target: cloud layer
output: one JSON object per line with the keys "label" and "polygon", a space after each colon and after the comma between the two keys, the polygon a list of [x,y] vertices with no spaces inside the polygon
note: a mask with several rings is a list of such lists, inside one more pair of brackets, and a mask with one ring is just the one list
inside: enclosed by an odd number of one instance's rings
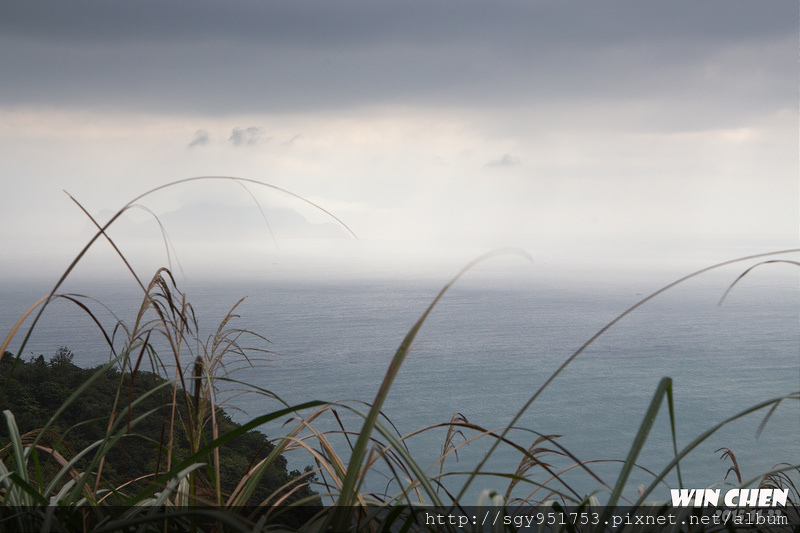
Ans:
{"label": "cloud layer", "polygon": [[[59,192],[65,188],[95,210],[121,205],[147,188],[193,175],[233,175],[259,179],[310,198],[345,220],[364,241],[477,251],[509,245],[540,251],[552,259],[589,246],[615,260],[648,246],[647,257],[671,259],[665,248],[709,249],[723,242],[752,252],[796,239],[798,223],[797,98],[797,7],[795,2],[743,3],[716,1],[674,3],[619,0],[600,4],[573,1],[465,3],[402,2],[139,2],[135,4],[69,0],[47,6],[13,0],[0,4],[0,179],[10,220],[27,222],[0,228],[2,242],[28,243],[47,238],[62,247],[84,222]],[[153,211],[176,212],[194,202],[251,202],[241,189],[198,188],[149,198]],[[300,209],[285,198],[269,195],[259,199],[276,209]],[[311,225],[326,223],[314,213],[303,213]]]}
{"label": "cloud layer", "polygon": [[584,2],[495,2],[487,4],[335,2],[288,3],[146,2],[133,5],[98,2],[60,2],[44,10],[25,2],[11,1],[0,7],[0,68],[5,74],[0,86],[6,102],[25,106],[46,100],[69,106],[93,106],[195,113],[267,113],[390,104],[485,107],[572,101],[634,100],[678,102],[691,97],[694,114],[716,117],[736,109],[773,106],[783,96],[787,72],[795,72],[795,60],[775,52],[796,39],[796,4],[778,1],[769,5],[741,4],[732,9],[727,2],[713,1],[676,6],[669,3],[620,1],[610,5],[588,5]]}

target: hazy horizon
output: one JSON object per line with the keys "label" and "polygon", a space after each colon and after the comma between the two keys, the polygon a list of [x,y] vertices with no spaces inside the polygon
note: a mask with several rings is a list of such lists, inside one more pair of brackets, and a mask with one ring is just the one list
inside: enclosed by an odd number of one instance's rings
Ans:
{"label": "hazy horizon", "polygon": [[[357,241],[329,216],[282,192],[248,182],[246,189],[230,181],[193,182],[150,194],[109,232],[144,277],[178,257],[188,276],[255,276],[344,278],[425,276],[446,280],[472,259],[491,250],[512,247],[528,252],[541,272],[630,271],[667,280],[726,259],[798,246],[797,4],[789,1],[752,5],[711,2],[680,4],[619,1],[599,6],[573,2],[502,2],[485,5],[406,3],[181,2],[124,4],[75,0],[44,6],[14,0],[0,6],[0,181],[5,198],[0,267],[4,279],[56,279],[91,236],[93,224],[62,191],[69,191],[101,224],[128,201],[151,188],[194,176],[234,176],[271,184],[307,199],[335,215],[359,237]],[[101,241],[75,274],[112,277],[124,268]],[[157,215],[175,248],[168,260]]]}

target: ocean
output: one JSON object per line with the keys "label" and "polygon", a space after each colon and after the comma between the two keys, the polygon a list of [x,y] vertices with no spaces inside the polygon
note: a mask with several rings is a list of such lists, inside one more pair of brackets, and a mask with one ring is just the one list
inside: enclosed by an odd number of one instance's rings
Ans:
{"label": "ocean", "polygon": [[[509,437],[525,450],[541,435],[559,436],[536,446],[551,449],[537,456],[563,477],[566,487],[548,480],[551,475],[540,465],[527,472],[534,484],[519,484],[513,496],[547,495],[536,483],[562,491],[607,497],[662,377],[672,377],[677,439],[679,450],[713,426],[760,402],[800,390],[799,298],[796,271],[785,266],[747,276],[719,306],[719,299],[743,267],[735,267],[693,279],[643,305],[601,336],[560,373],[521,417]],[[592,335],[659,285],[618,277],[607,282],[564,277],[545,280],[482,279],[466,276],[445,295],[423,325],[385,403],[383,413],[400,435],[449,421],[455,413],[486,429],[505,428],[535,391]],[[270,391],[291,405],[311,400],[337,401],[361,411],[373,400],[398,345],[447,280],[394,279],[327,282],[235,280],[180,284],[197,311],[202,340],[213,334],[220,320],[239,298],[247,296],[230,326],[251,330],[266,338],[241,337],[242,345],[266,349],[271,353],[252,352],[251,365],[234,356],[225,364],[230,378]],[[766,409],[724,426],[681,461],[684,487],[704,487],[736,481],[720,448],[733,450],[744,480],[753,478],[782,462],[796,463],[800,455],[800,404],[795,400],[781,403],[757,437]],[[42,317],[22,355],[51,354],[61,345],[70,347],[82,367],[107,362],[110,354],[95,324],[73,303],[55,300]],[[668,410],[664,402],[624,494],[632,500],[673,457]],[[141,298],[134,285],[97,282],[69,289],[94,297],[130,325]],[[223,381],[219,397],[239,423],[279,408],[279,402],[256,392],[240,394],[245,385]],[[47,288],[8,283],[0,285],[0,331],[7,333],[20,314]],[[446,428],[429,429],[405,441],[419,466],[437,474]],[[444,463],[443,472],[465,471],[475,466],[493,441],[484,436],[464,446]],[[511,473],[520,464],[520,452],[502,444],[484,470]],[[465,492],[464,501],[471,504],[484,488],[506,493],[508,478],[482,476]],[[367,481],[368,491],[396,490],[380,466]],[[650,500],[666,501],[678,478],[672,473],[651,495]],[[361,421],[343,406],[337,410],[348,430],[357,431]],[[291,469],[314,463],[309,454],[294,452],[288,456]],[[86,300],[107,328],[117,320],[96,302]],[[270,437],[287,432],[286,418],[261,428]],[[447,476],[443,485],[455,495],[462,487],[464,476]],[[337,419],[327,415],[315,423],[321,430],[336,431]],[[348,444],[342,436],[330,437],[346,457]],[[570,468],[576,460],[584,461],[601,482],[581,467]],[[453,442],[460,443],[476,434],[466,429]],[[8,349],[16,352],[23,337],[19,333]]]}

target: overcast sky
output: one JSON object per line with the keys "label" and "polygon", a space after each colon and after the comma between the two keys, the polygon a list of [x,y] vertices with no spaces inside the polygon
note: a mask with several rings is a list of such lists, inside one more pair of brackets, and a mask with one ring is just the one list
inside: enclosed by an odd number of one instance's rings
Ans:
{"label": "overcast sky", "polygon": [[[193,264],[326,265],[321,256],[368,265],[380,255],[407,272],[437,265],[452,270],[474,255],[502,246],[520,246],[542,264],[638,262],[645,268],[671,261],[699,266],[735,256],[798,245],[798,7],[796,1],[612,2],[277,2],[26,2],[11,0],[0,3],[0,170],[3,204],[1,268],[7,275],[60,272],[89,236],[89,221],[61,190],[67,190],[101,221],[143,191],[175,180],[202,175],[238,176],[271,184],[307,198],[341,219],[361,239],[356,241],[328,217],[288,195],[249,183],[246,189],[231,182],[197,182],[154,193],[140,203],[160,217],[184,266]],[[159,228],[141,208],[115,227],[121,246],[134,256],[166,261]]]}

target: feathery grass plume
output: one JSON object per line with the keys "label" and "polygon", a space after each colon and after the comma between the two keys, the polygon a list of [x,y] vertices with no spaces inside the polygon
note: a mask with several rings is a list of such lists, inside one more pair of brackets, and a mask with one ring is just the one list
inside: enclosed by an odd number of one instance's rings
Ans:
{"label": "feathery grass plume", "polygon": [[715,453],[723,452],[720,457],[720,459],[729,459],[733,465],[727,471],[724,479],[727,480],[728,476],[732,473],[734,474],[739,484],[742,482],[742,477],[739,468],[738,462],[733,451],[728,448],[724,447],[716,450]]}
{"label": "feathery grass plume", "polygon": [[[204,453],[211,453],[212,503],[219,505],[225,503],[220,481],[220,445],[260,424],[254,423],[225,436],[219,434],[216,379],[223,379],[231,356],[237,356],[252,365],[248,352],[259,351],[239,344],[243,336],[265,339],[248,331],[229,327],[239,301],[221,322],[215,333],[202,343],[198,336],[198,324],[191,306],[177,288],[170,269],[159,269],[146,286],[106,231],[129,208],[148,209],[137,202],[146,196],[164,188],[199,180],[228,180],[243,186],[248,194],[255,199],[243,182],[264,186],[293,196],[327,213],[352,234],[351,230],[333,215],[317,205],[282,189],[252,180],[221,177],[205,177],[178,181],[146,192],[124,206],[105,225],[101,225],[73,198],[98,230],[66,269],[50,293],[28,309],[3,339],[0,358],[26,319],[32,315],[33,319],[17,353],[21,354],[41,315],[55,298],[66,298],[83,309],[100,328],[112,352],[112,361],[97,372],[98,376],[116,364],[121,370],[120,383],[109,413],[106,439],[94,444],[76,456],[82,458],[93,449],[100,449],[89,466],[97,471],[91,476],[76,473],[72,462],[67,462],[59,452],[37,442],[63,411],[92,384],[90,379],[73,394],[42,429],[29,435],[34,441],[24,451],[11,414],[7,414],[12,443],[7,449],[14,452],[16,472],[10,472],[7,479],[17,482],[10,492],[30,499],[26,500],[15,499],[17,503],[47,502],[34,490],[19,490],[28,484],[22,468],[30,453],[45,453],[63,465],[64,470],[53,482],[67,473],[73,478],[58,495],[65,498],[82,490],[92,502],[106,501],[110,494],[116,494],[115,502],[124,495],[117,490],[100,489],[106,453],[123,434],[119,433],[120,421],[125,420],[125,434],[130,434],[138,419],[132,420],[131,411],[138,401],[133,399],[134,386],[144,359],[149,358],[149,367],[159,373],[174,365],[176,379],[166,385],[173,387],[170,420],[157,447],[159,456],[152,478],[166,484],[155,500],[147,500],[148,489],[126,502],[143,504],[164,503],[166,494],[180,486],[181,490],[177,501],[187,504],[187,493],[200,502],[196,478],[199,464],[173,460],[176,431],[180,428],[188,436],[190,459],[197,460]],[[110,335],[78,295],[60,295],[56,292],[88,250],[102,236],[109,242],[143,292],[144,299],[133,325],[128,326],[118,321]],[[286,483],[283,488],[289,495],[297,493],[298,487],[308,483],[312,473],[300,477],[300,483]],[[167,343],[169,360],[163,359],[153,344],[154,336]],[[122,330],[126,337],[122,353],[115,353],[114,338]],[[274,453],[259,465],[262,473],[280,457],[280,453]],[[260,423],[297,409],[288,408],[259,418]],[[157,220],[164,239],[169,261],[171,244],[163,224]],[[162,450],[166,456],[166,469],[159,469]],[[206,441],[202,431],[210,425],[210,443]],[[194,358],[194,364],[186,368],[185,355]],[[303,408],[315,407],[320,402],[304,402]],[[119,486],[129,488],[138,480],[131,480]],[[5,388],[14,369],[4,377]],[[120,416],[123,404],[128,416]],[[93,489],[86,481],[93,476]]]}
{"label": "feathery grass plume", "polygon": [[513,490],[521,480],[525,478],[528,472],[533,468],[537,466],[541,466],[550,467],[550,465],[540,460],[539,456],[546,454],[565,455],[563,452],[546,447],[539,447],[540,444],[552,441],[553,439],[561,437],[561,435],[548,435],[538,437],[531,445],[521,460],[514,474],[514,478],[510,481],[504,497],[505,501],[509,501]]}
{"label": "feathery grass plume", "polygon": [[800,466],[786,463],[782,463],[774,466],[772,471],[763,475],[758,485],[758,488],[769,489],[788,490],[787,502],[787,506],[791,506],[796,516],[800,516],[800,490],[797,483],[788,473],[800,474]]}

